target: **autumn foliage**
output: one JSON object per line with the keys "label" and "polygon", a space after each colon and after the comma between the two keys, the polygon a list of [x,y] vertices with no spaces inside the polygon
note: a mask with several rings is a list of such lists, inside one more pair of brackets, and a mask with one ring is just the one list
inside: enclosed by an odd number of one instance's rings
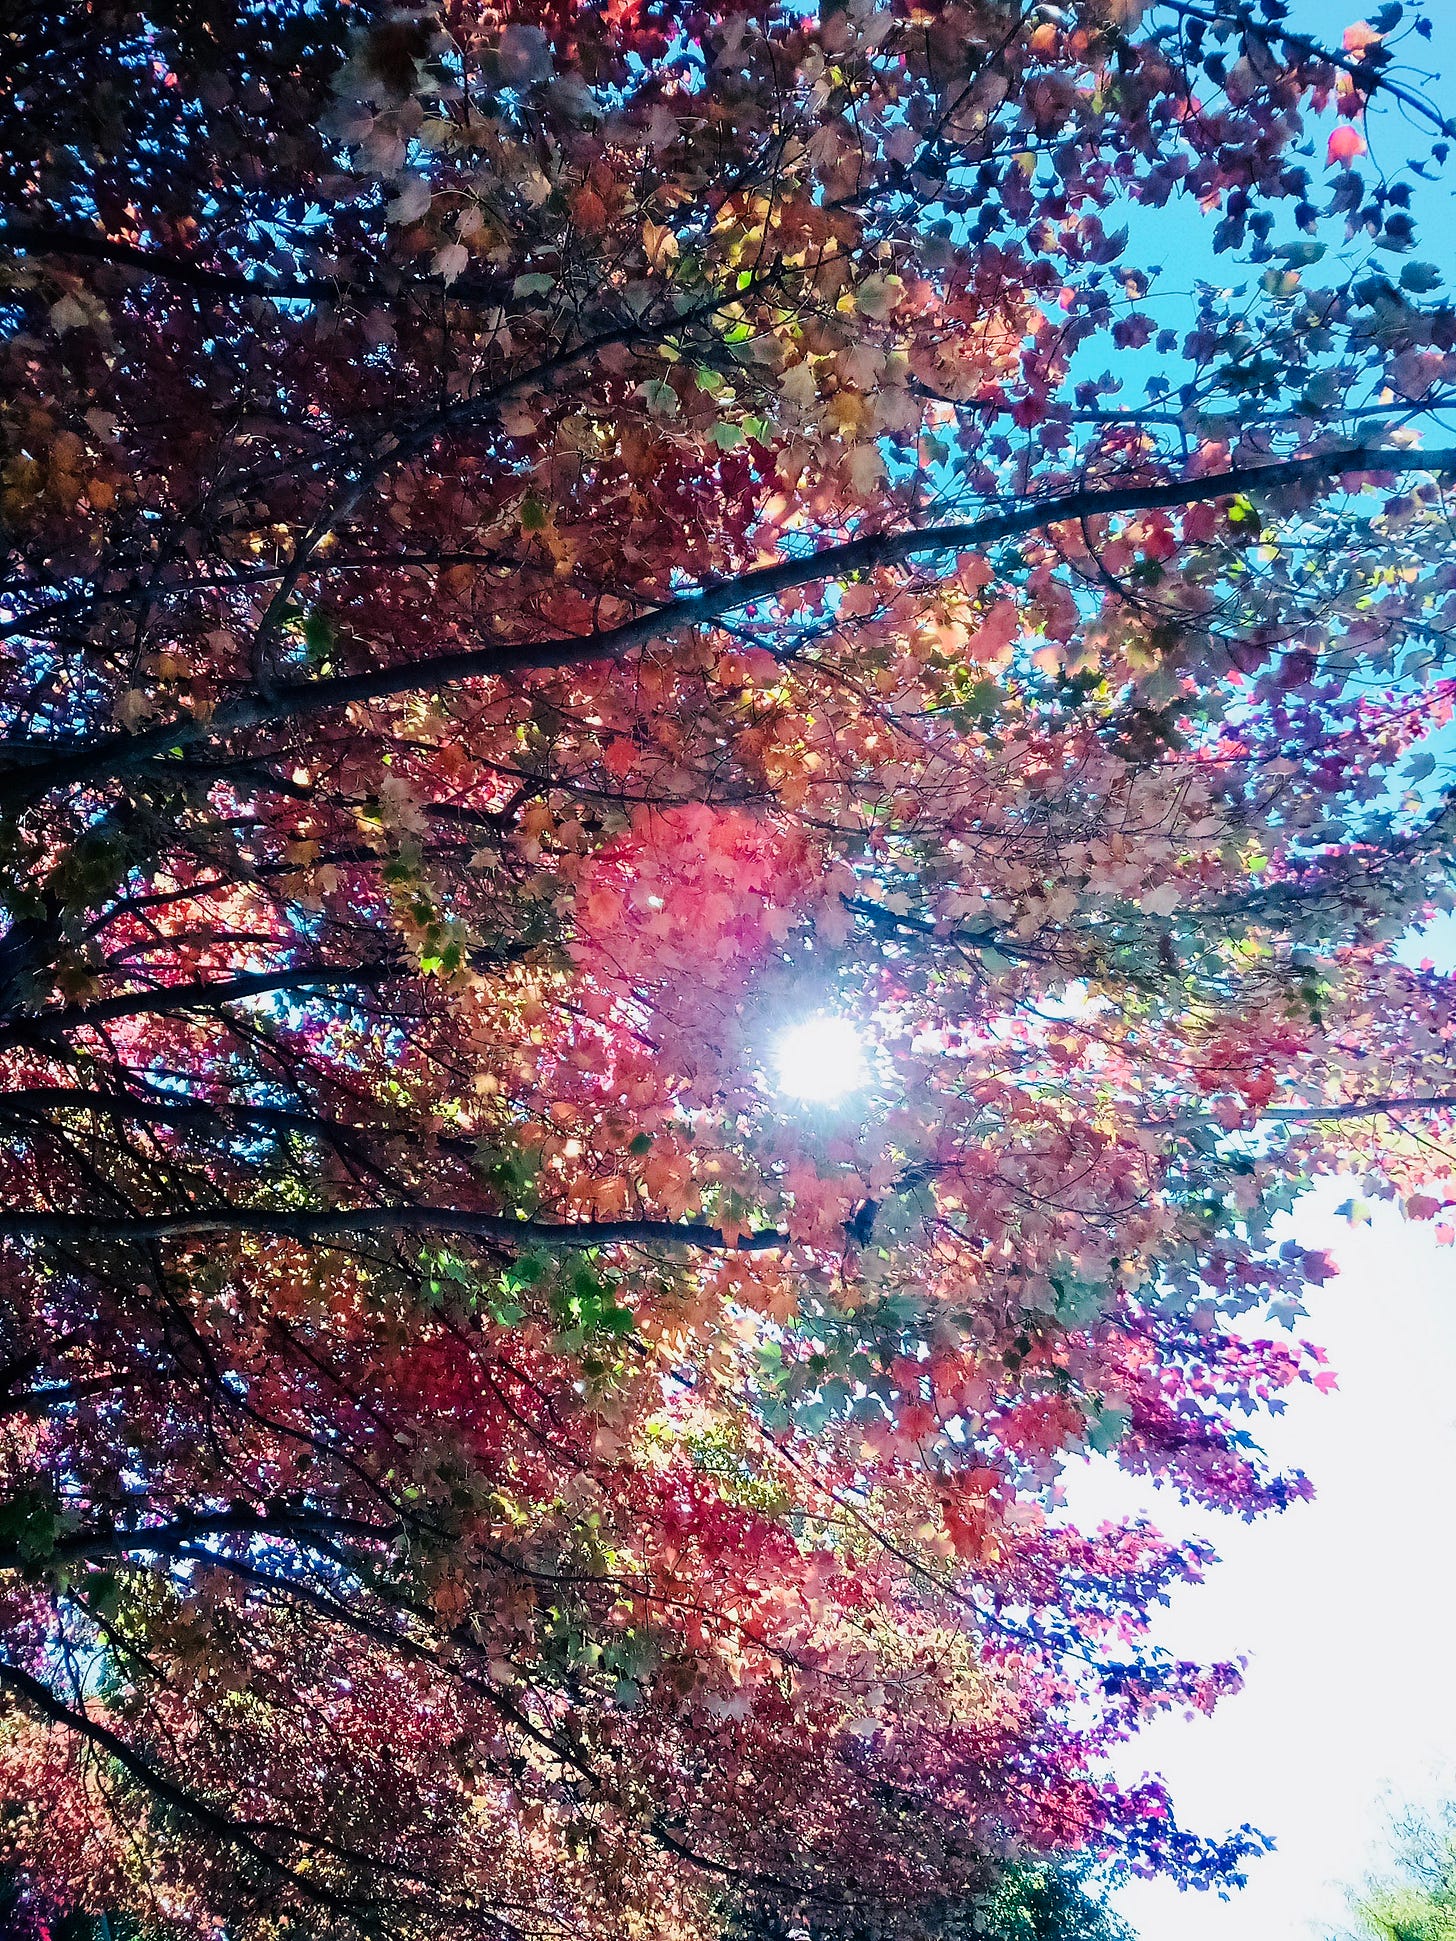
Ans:
{"label": "autumn foliage", "polygon": [[[1216,1510],[1261,1514],[1309,1491],[1264,1462],[1250,1418],[1294,1383],[1332,1379],[1298,1329],[1304,1289],[1331,1270],[1278,1224],[1305,1181],[1352,1169],[1419,1219],[1446,1218],[1451,988],[1403,939],[1449,902],[1453,819],[1436,778],[1456,604],[1437,413],[1456,395],[1456,317],[1414,247],[1409,189],[1450,133],[1406,76],[1399,6],[1325,51],[1246,0],[921,0],[723,13],[671,1],[439,6],[23,6],[0,86],[4,935],[0,937],[0,1846],[34,1920],[105,1910],[179,1933],[544,1937],[926,1936],[990,1906],[1009,1862],[1075,1853],[1204,1885],[1235,1880],[1260,1837],[1186,1832],[1159,1784],[1116,1786],[1105,1755],[1161,1707],[1211,1707],[1237,1671],[1172,1661],[1146,1641],[1149,1611],[1210,1556],[1138,1524],[1077,1529],[1057,1488],[1068,1458],[1094,1451]],[[840,1104],[805,1104],[777,1082],[779,1034],[819,1014],[855,1021],[867,1071]],[[1194,234],[1224,281],[1154,270]]]}

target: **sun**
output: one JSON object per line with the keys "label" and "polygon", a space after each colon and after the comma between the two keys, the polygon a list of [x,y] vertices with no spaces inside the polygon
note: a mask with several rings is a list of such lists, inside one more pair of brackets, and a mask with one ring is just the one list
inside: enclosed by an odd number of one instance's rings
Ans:
{"label": "sun", "polygon": [[822,1014],[808,1018],[784,1031],[775,1042],[774,1055],[780,1092],[808,1103],[834,1103],[860,1088],[868,1081],[869,1073],[859,1032],[850,1020],[840,1015]]}

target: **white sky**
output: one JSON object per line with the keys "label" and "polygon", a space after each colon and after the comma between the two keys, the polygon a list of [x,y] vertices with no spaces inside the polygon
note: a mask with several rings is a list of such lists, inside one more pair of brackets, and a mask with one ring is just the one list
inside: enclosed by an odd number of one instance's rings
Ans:
{"label": "white sky", "polygon": [[1185,1588],[1160,1617],[1153,1635],[1181,1655],[1250,1658],[1245,1687],[1208,1718],[1173,1715],[1149,1727],[1122,1756],[1122,1777],[1158,1770],[1169,1780],[1182,1823],[1213,1834],[1248,1821],[1276,1838],[1277,1852],[1254,1864],[1248,1887],[1230,1902],[1157,1883],[1133,1883],[1117,1900],[1145,1941],[1306,1941],[1342,1923],[1345,1886],[1382,1861],[1390,1802],[1439,1797],[1456,1769],[1456,1266],[1456,1255],[1387,1206],[1374,1207],[1371,1226],[1352,1229],[1332,1211],[1350,1189],[1332,1183],[1296,1211],[1294,1230],[1305,1246],[1329,1246],[1341,1263],[1341,1276],[1308,1296],[1313,1319],[1300,1330],[1327,1346],[1341,1386],[1328,1396],[1302,1386],[1263,1439],[1273,1455],[1313,1477],[1317,1500],[1253,1525],[1181,1509],[1172,1498],[1128,1479],[1070,1478],[1073,1506],[1095,1501],[1102,1514],[1143,1506],[1165,1530],[1198,1529],[1215,1541],[1222,1559],[1203,1585]]}

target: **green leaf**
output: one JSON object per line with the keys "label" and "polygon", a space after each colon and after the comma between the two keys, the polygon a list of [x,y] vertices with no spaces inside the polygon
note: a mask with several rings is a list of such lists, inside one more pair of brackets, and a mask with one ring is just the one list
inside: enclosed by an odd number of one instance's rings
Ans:
{"label": "green leaf", "polygon": [[528,1253],[521,1256],[501,1274],[500,1283],[503,1292],[512,1293],[535,1286],[543,1280],[549,1271],[551,1263],[549,1257],[541,1253]]}
{"label": "green leaf", "polygon": [[1089,1447],[1099,1453],[1105,1453],[1115,1447],[1125,1434],[1130,1422],[1130,1417],[1127,1411],[1111,1408],[1102,1408],[1095,1419],[1089,1424],[1087,1439]]}
{"label": "green leaf", "polygon": [[335,648],[337,639],[336,631],[331,621],[325,615],[315,612],[309,614],[304,623],[304,639],[308,659],[316,666],[329,660]]}

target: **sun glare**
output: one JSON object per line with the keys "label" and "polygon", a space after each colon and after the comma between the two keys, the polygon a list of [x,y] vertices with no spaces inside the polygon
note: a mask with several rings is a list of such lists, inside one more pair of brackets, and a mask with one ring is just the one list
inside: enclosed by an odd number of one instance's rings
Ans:
{"label": "sun glare", "polygon": [[782,1032],[774,1052],[780,1091],[810,1103],[834,1103],[863,1086],[869,1076],[860,1036],[852,1023],[844,1017],[826,1014],[812,1017]]}

